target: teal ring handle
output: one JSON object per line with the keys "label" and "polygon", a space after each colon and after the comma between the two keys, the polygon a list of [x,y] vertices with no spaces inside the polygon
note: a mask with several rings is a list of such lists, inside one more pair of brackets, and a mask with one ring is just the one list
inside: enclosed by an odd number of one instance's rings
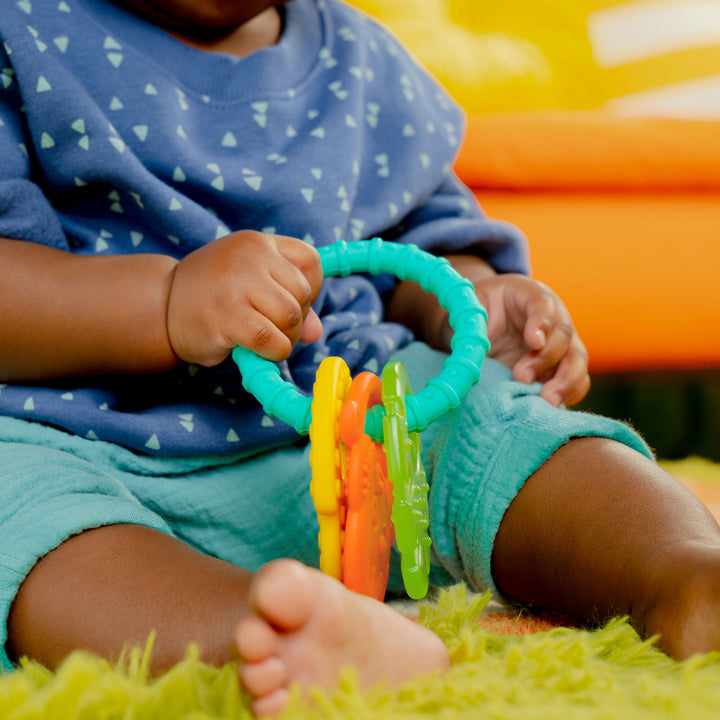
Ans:
{"label": "teal ring handle", "polygon": [[[422,432],[428,425],[459,404],[466,393],[480,378],[482,363],[489,349],[487,334],[487,313],[478,301],[472,283],[458,274],[446,259],[434,256],[413,245],[388,242],[377,239],[348,243],[341,241],[319,249],[324,276],[345,276],[360,272],[373,274],[390,273],[402,280],[413,280],[427,291],[436,295],[442,307],[448,311],[452,331],[451,352],[444,362],[440,374],[427,382],[426,386],[417,393],[406,397],[406,412],[409,432]],[[242,375],[242,386],[257,398],[267,414],[288,423],[300,434],[307,434],[310,426],[312,398],[303,395],[293,384],[282,379],[278,366],[243,347],[235,347],[232,356]],[[365,431],[376,441],[383,441],[382,419],[385,413],[382,406],[376,406],[367,412]]]}

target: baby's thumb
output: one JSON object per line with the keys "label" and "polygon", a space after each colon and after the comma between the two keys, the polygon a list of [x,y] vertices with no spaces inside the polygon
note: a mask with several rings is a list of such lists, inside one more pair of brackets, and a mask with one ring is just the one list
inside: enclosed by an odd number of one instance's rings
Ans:
{"label": "baby's thumb", "polygon": [[302,326],[301,332],[298,340],[305,343],[311,343],[320,339],[322,335],[322,325],[320,319],[313,309],[310,308]]}

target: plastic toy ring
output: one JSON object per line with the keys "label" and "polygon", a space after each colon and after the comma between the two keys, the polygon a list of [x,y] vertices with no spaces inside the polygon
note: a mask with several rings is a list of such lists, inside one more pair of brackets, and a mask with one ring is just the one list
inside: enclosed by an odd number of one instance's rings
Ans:
{"label": "plastic toy ring", "polygon": [[[410,431],[422,431],[432,422],[458,405],[465,394],[479,379],[481,365],[489,348],[486,324],[487,314],[478,301],[471,283],[459,275],[444,258],[435,257],[413,245],[385,242],[378,238],[369,241],[339,242],[319,249],[324,274],[328,276],[367,272],[372,274],[391,273],[402,279],[416,280],[426,291],[436,294],[441,305],[449,312],[449,320],[453,333],[450,355],[446,359],[440,374],[429,381],[416,396],[408,395],[406,399],[407,422]],[[246,348],[236,347],[231,354],[242,375],[243,387],[258,399],[268,415],[281,419],[301,434],[307,434],[310,426],[312,399],[305,396],[292,384],[282,379],[277,365],[260,357]],[[383,408],[375,407],[367,414],[366,431],[374,440],[382,441]]]}
{"label": "plastic toy ring", "polygon": [[318,518],[319,527],[320,567],[322,571],[338,580],[342,580],[342,549],[345,518],[345,496],[343,470],[345,463],[344,453],[340,441],[340,430],[339,421],[342,404],[346,398],[351,382],[350,372],[346,363],[340,357],[328,357],[320,364],[316,376],[312,406],[312,422],[309,430],[311,439],[310,462],[312,473],[310,491]]}
{"label": "plastic toy ring", "polygon": [[340,415],[340,439],[347,448],[345,471],[346,518],[343,548],[343,582],[349,589],[382,601],[385,595],[389,571],[390,551],[395,537],[391,515],[393,500],[392,485],[388,477],[384,448],[363,432],[367,409],[381,402],[381,380],[371,372],[363,372],[354,378]]}
{"label": "plastic toy ring", "polygon": [[411,390],[409,378],[403,365],[398,362],[389,362],[382,372],[382,398],[386,413],[384,420],[384,448],[387,461],[388,475],[393,485],[392,519],[394,523],[397,547],[401,555],[401,570],[406,591],[412,599],[424,598],[429,588],[429,556],[431,541],[428,532],[429,521],[427,497],[428,489],[425,472],[420,458],[421,448],[420,436],[417,432],[408,433],[405,409],[405,401]]}

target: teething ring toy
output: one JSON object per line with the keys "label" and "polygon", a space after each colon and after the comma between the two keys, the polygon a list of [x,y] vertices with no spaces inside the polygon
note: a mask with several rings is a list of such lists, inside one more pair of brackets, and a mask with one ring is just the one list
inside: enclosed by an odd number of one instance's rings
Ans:
{"label": "teething ring toy", "polygon": [[390,550],[396,537],[391,516],[393,504],[393,488],[388,476],[387,464],[383,447],[371,439],[364,431],[366,412],[369,407],[379,404],[383,398],[381,380],[371,372],[363,372],[353,379],[349,392],[341,410],[340,423],[340,439],[347,449],[345,472],[346,517],[343,547],[343,568],[342,581],[349,589],[380,600],[384,599],[389,571]]}
{"label": "teething ring toy", "polygon": [[337,580],[342,580],[342,535],[345,522],[345,496],[343,470],[345,458],[339,440],[339,420],[341,408],[351,383],[350,373],[347,365],[340,357],[328,357],[321,363],[316,375],[312,405],[313,421],[309,429],[311,442],[310,459],[312,474],[310,489],[319,523],[320,569]]}
{"label": "teething ring toy", "polygon": [[387,459],[388,474],[393,486],[392,518],[395,529],[397,545],[401,555],[401,567],[404,584],[408,595],[414,599],[421,599],[427,594],[428,588],[430,538],[428,532],[429,520],[427,508],[428,485],[421,459],[421,445],[419,433],[413,432],[409,433],[406,419],[405,402],[411,391],[410,382],[405,368],[398,362],[389,362],[382,372],[382,398],[386,413],[383,423],[384,431],[384,448]]}
{"label": "teething ring toy", "polygon": [[[449,322],[453,332],[450,355],[446,359],[440,374],[427,382],[426,386],[415,395],[405,397],[407,423],[410,432],[421,432],[432,422],[458,405],[465,394],[479,379],[482,362],[489,348],[486,324],[487,314],[478,301],[471,282],[461,277],[446,259],[433,256],[413,245],[385,242],[377,238],[369,241],[339,242],[319,249],[324,276],[345,275],[360,272],[396,274],[397,278],[414,280],[427,291],[436,294],[441,305],[449,312]],[[236,347],[231,355],[241,371],[243,387],[257,398],[268,415],[279,418],[304,435],[310,431],[312,398],[305,397],[293,384],[282,379],[278,366],[243,347]],[[383,436],[382,424],[383,410],[379,405],[367,412],[366,431],[375,441],[381,441]]]}
{"label": "teething ring toy", "polygon": [[403,580],[409,596],[415,599],[424,597],[428,590],[430,538],[428,532],[427,484],[422,464],[419,432],[448,411],[457,407],[465,393],[479,380],[481,364],[489,348],[486,326],[487,314],[477,300],[472,284],[455,272],[447,260],[433,256],[412,245],[385,243],[379,239],[351,243],[341,242],[319,249],[324,275],[348,275],[355,272],[388,273],[417,282],[424,290],[434,293],[448,313],[453,334],[450,351],[437,378],[431,379],[417,395],[412,395],[407,373],[400,363],[387,363],[381,380],[367,372],[352,381],[346,363],[338,357],[327,358],[319,365],[312,397],[303,396],[295,386],[281,379],[279,367],[245,348],[236,347],[231,355],[241,371],[243,387],[258,399],[267,414],[285,421],[301,434],[310,434],[312,478],[310,490],[319,520],[320,569],[357,591],[382,600],[389,571],[389,551],[395,537],[400,552]]}

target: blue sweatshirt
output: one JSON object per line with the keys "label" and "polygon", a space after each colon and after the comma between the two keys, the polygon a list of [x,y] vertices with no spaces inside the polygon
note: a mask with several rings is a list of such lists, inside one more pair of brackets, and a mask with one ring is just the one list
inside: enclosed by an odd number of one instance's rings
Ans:
{"label": "blue sweatshirt", "polygon": [[[434,253],[471,252],[488,259],[499,272],[527,272],[525,240],[512,226],[485,218],[471,195],[454,177],[451,167],[463,133],[462,114],[387,32],[349,7],[332,0],[294,0],[283,7],[283,33],[278,43],[242,59],[194,50],[110,0],[21,0],[4,4],[0,26],[0,236],[33,242],[84,255],[163,253],[178,258],[235,230],[252,229],[297,237],[316,246],[381,236],[387,240],[416,244]],[[253,452],[296,439],[295,431],[269,416],[242,390],[238,368],[229,360],[214,369],[185,364],[160,375],[76,378],[39,386],[0,384],[0,414],[47,423],[84,437],[116,443],[144,453],[169,456]],[[327,355],[343,355],[352,371],[379,371],[392,352],[413,339],[407,328],[383,322],[383,302],[396,280],[390,276],[327,278],[314,306],[323,320],[323,338],[312,345],[299,345],[280,370],[303,391],[310,394],[317,365]]]}

